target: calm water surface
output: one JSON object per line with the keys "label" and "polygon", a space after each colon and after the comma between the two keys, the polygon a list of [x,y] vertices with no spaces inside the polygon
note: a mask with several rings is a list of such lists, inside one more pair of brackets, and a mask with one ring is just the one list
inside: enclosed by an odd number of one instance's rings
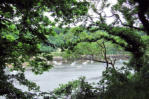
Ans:
{"label": "calm water surface", "polygon": [[[105,69],[105,64],[95,63],[89,63],[87,64],[63,64],[55,66],[47,72],[45,72],[41,75],[36,75],[30,71],[25,72],[25,74],[26,78],[32,81],[38,83],[36,84],[40,86],[41,91],[52,91],[53,89],[58,87],[60,83],[61,84],[65,84],[69,82],[68,81],[76,80],[77,79],[82,76],[85,76],[87,81],[92,82],[96,82],[100,80],[102,76],[102,73]],[[15,85],[19,88],[23,89],[24,90],[28,90],[23,86],[21,86],[16,83]],[[118,63],[117,66],[119,65]]]}
{"label": "calm water surface", "polygon": [[59,66],[56,66],[47,72],[45,72],[41,75],[35,75],[31,72],[29,71],[25,73],[25,74],[28,79],[33,81],[37,83],[40,87],[42,91],[47,91],[52,90],[57,87],[60,85],[58,84],[64,84],[68,82],[69,81],[71,81],[77,79],[82,76],[85,76],[88,81],[91,82],[97,81],[101,78],[102,72],[105,68],[103,65],[104,64],[95,63],[93,64],[88,64],[84,65],[80,64],[76,64],[73,66],[72,66],[69,64],[63,64]]}
{"label": "calm water surface", "polygon": [[[60,84],[65,84],[69,81],[75,80],[82,76],[85,76],[87,81],[91,83],[94,82],[98,82],[102,77],[102,73],[105,69],[106,65],[105,64],[97,63],[82,63],[78,64],[75,62],[74,62],[70,64],[58,64],[54,66],[54,67],[47,72],[45,72],[41,75],[36,75],[30,71],[26,71],[25,74],[26,78],[34,82],[36,82],[36,84],[40,86],[40,90],[43,91],[51,91],[56,88],[59,87]],[[14,83],[16,87],[25,91],[27,91],[27,88],[25,86],[19,85],[20,84],[16,82]],[[117,64],[116,62],[116,67],[118,67],[122,66],[122,62],[118,62]],[[4,97],[0,97],[0,99],[5,99]]]}

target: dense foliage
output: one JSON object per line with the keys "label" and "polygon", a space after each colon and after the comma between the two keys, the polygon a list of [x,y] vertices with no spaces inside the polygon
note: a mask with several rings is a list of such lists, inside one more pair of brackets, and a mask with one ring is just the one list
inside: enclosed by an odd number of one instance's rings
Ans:
{"label": "dense foliage", "polygon": [[[60,35],[58,35],[60,40],[62,41],[58,40],[60,41],[59,44],[61,43],[63,45],[61,45],[63,50],[63,54],[64,58],[70,59],[81,58],[82,56],[101,57],[102,57],[102,52],[103,48],[101,47],[101,43],[104,42],[104,38],[103,40],[101,36],[106,34],[104,33],[106,32],[100,31],[100,30],[93,33],[91,32],[86,31],[86,29],[84,28],[78,27],[74,27],[76,28],[69,28],[71,29],[67,30],[67,33],[63,34],[63,33]],[[117,54],[121,52],[122,51],[124,51],[121,47],[116,45],[109,41],[110,42],[105,42],[106,48],[106,53],[109,54]],[[98,40],[97,40],[90,42],[87,40],[95,39],[97,36]],[[83,40],[85,41],[80,41]],[[58,45],[57,43],[56,45]],[[61,36],[62,35],[64,36]]]}
{"label": "dense foliage", "polygon": [[69,97],[72,99],[89,99],[93,97],[95,97],[95,96],[98,92],[97,93],[95,89],[97,88],[94,87],[89,83],[85,81],[85,77],[83,77],[79,78],[80,79],[73,81],[67,83],[69,84],[61,85],[60,86],[60,87],[54,90],[51,94],[50,98],[53,99],[61,98],[61,99]]}
{"label": "dense foliage", "polygon": [[[73,0],[23,0],[19,1],[15,0],[4,0],[0,2],[0,64],[0,95],[5,96],[8,98],[28,99],[32,99],[33,95],[29,95],[29,93],[22,91],[14,87],[13,82],[15,80],[19,81],[20,84],[27,86],[30,90],[34,90],[38,91],[39,89],[36,84],[29,81],[25,78],[23,72],[25,71],[25,67],[21,66],[24,64],[28,64],[35,73],[40,74],[45,71],[52,67],[52,66],[46,63],[47,60],[51,60],[53,58],[48,54],[44,54],[48,51],[41,51],[41,46],[47,45],[53,47],[58,47],[63,50],[77,52],[76,54],[86,54],[86,51],[80,53],[81,48],[80,48],[83,44],[87,47],[92,47],[85,44],[91,43],[96,44],[100,39],[104,39],[118,45],[126,51],[130,52],[132,56],[127,66],[135,71],[133,75],[130,73],[129,68],[123,68],[122,71],[115,69],[108,68],[103,74],[103,79],[99,85],[100,87],[94,90],[92,86],[83,80],[77,81],[73,83],[79,83],[76,86],[71,83],[64,86],[65,90],[60,89],[54,93],[56,94],[69,96],[68,95],[78,86],[82,87],[80,92],[77,89],[75,94],[76,98],[85,99],[91,96],[101,98],[109,99],[109,97],[112,99],[121,99],[123,94],[125,98],[130,99],[145,99],[149,96],[148,89],[149,88],[148,81],[149,77],[148,70],[149,72],[148,63],[149,58],[147,54],[149,39],[149,0],[115,0],[118,1],[114,4],[110,3],[110,0],[106,0],[96,1],[94,6],[94,2],[90,3],[91,7],[85,0],[81,1]],[[67,23],[76,23],[79,21],[83,21],[82,26],[76,28],[68,29],[68,36],[64,33],[59,37],[64,39],[61,41],[57,35],[59,30],[55,30],[55,25],[61,26],[67,26]],[[20,71],[15,75],[7,74],[6,69],[7,65],[16,70]],[[47,16],[43,15],[47,12],[49,12],[49,14],[55,20],[50,20]],[[105,8],[106,9],[110,9],[111,15],[107,15]],[[92,11],[93,12],[86,15],[89,6]],[[111,23],[106,22],[110,17],[114,19]],[[56,37],[57,41],[53,40],[52,36]],[[99,51],[98,47],[97,50],[92,52],[95,53]],[[95,13],[95,18],[91,14]],[[100,6],[96,3],[100,2]],[[80,43],[82,42],[86,42],[88,43]],[[94,48],[90,49],[94,51]],[[69,90],[67,91],[67,86]],[[60,44],[57,42],[61,42]]]}
{"label": "dense foliage", "polygon": [[[24,99],[30,99],[34,95],[30,95],[26,92],[21,91],[21,90],[14,87],[13,81],[17,80],[20,84],[27,86],[30,90],[37,90],[37,92],[39,88],[35,85],[37,84],[31,82],[26,79],[25,78],[23,72],[25,71],[25,67],[27,64],[31,67],[32,71],[36,73],[37,74],[41,74],[42,72],[47,70],[52,67],[52,66],[45,61],[50,60],[52,59],[52,57],[45,54],[46,53],[41,53],[41,44],[46,44],[50,46],[53,46],[48,42],[47,41],[49,36],[54,36],[55,32],[53,28],[55,24],[55,22],[59,23],[61,26],[64,24],[77,21],[77,19],[83,18],[79,16],[85,15],[85,14],[88,10],[88,5],[89,5],[86,1],[82,2],[78,2],[77,0],[26,0],[17,1],[19,0],[1,0],[0,3],[0,95],[2,96],[6,96],[7,98]],[[15,70],[20,71],[16,74],[14,75],[8,74],[10,73],[6,70],[8,66],[9,66]],[[44,13],[49,12],[50,16],[54,17],[54,20],[50,20]],[[22,65],[25,64],[25,66]]]}
{"label": "dense foliage", "polygon": [[[72,40],[67,44],[71,46],[67,48],[70,50],[74,50],[77,45],[81,42],[96,42],[101,39],[101,38],[111,42],[120,46],[126,51],[130,52],[131,54],[131,58],[127,64],[126,63],[127,68],[122,67],[119,71],[118,69],[108,68],[103,74],[103,78],[99,84],[99,89],[96,89],[97,93],[98,91],[100,92],[95,94],[96,99],[100,98],[103,99],[147,99],[149,96],[148,90],[149,86],[148,84],[149,76],[148,71],[149,73],[149,67],[148,69],[149,64],[148,60],[149,60],[147,52],[148,48],[149,38],[149,1],[147,0],[115,0],[118,1],[114,4],[110,3],[110,0],[104,0],[98,1],[98,0],[90,4],[95,3],[91,7],[92,10],[96,16],[92,16],[93,12],[89,15],[88,15],[86,20],[90,21],[88,25],[87,22],[83,25],[86,29],[87,32],[92,32],[90,33],[96,34],[99,30],[102,31],[100,34],[96,35],[93,37],[86,37],[86,35],[82,36],[83,38]],[[105,9],[110,9],[111,12],[110,15],[107,14]],[[113,21],[110,23],[107,22],[110,17]],[[90,88],[92,88],[88,90],[90,93],[90,90],[94,90],[91,86]],[[87,97],[86,98],[78,97],[81,99],[86,99]],[[93,97],[89,99],[94,99],[94,95]],[[85,87],[88,88],[88,85]],[[100,5],[97,4],[99,3]]]}

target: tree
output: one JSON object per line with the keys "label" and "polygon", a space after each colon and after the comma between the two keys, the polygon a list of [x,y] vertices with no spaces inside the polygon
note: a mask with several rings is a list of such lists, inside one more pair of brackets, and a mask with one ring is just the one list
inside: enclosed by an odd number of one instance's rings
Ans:
{"label": "tree", "polygon": [[[89,5],[86,1],[80,2],[76,0],[28,0],[20,0],[22,1],[14,0],[1,0],[0,3],[0,64],[0,95],[4,95],[8,98],[22,99],[28,99],[32,97],[33,95],[28,96],[30,95],[26,92],[23,92],[19,89],[15,88],[14,84],[13,86],[13,81],[15,80],[19,81],[19,83],[26,86],[31,90],[36,90],[40,89],[35,85],[36,84],[31,82],[26,79],[23,73],[26,69],[21,65],[25,62],[28,62],[32,68],[32,69],[35,73],[40,74],[44,71],[47,70],[53,66],[47,64],[46,61],[47,59],[51,59],[51,57],[46,55],[40,51],[41,45],[41,43],[48,44],[46,45],[52,46],[52,44],[46,41],[49,36],[55,35],[54,31],[51,27],[55,26],[55,22],[59,22],[61,25],[77,21],[76,19],[81,19],[81,17],[79,16],[85,15],[88,10],[88,5]],[[17,70],[21,72],[15,75],[7,74],[6,73],[5,68],[9,65],[13,66],[13,70]],[[50,19],[44,15],[45,12],[49,12],[51,16],[55,17],[55,21],[48,20]],[[45,58],[40,58],[43,57]]]}
{"label": "tree", "polygon": [[[63,34],[62,32],[62,35],[64,35],[64,39],[62,38],[60,39],[66,42],[63,42],[62,45],[64,48],[63,43],[66,45],[66,48],[63,54],[64,57],[68,59],[72,59],[85,58],[85,59],[107,64],[107,69],[109,64],[112,65],[113,68],[116,60],[117,59],[112,59],[106,55],[110,54],[113,51],[117,51],[118,54],[118,49],[120,49],[110,42],[104,42],[104,41],[101,36],[102,35],[105,33],[101,31],[99,31],[95,33],[91,33],[86,31],[87,30],[80,27],[73,27],[75,28],[70,28],[67,33]],[[93,39],[96,37],[94,36],[100,37],[100,39],[90,42],[88,42],[88,39]],[[85,41],[79,42],[82,40],[87,40]],[[77,44],[75,43],[78,42]],[[75,44],[77,45],[72,45]]]}
{"label": "tree", "polygon": [[[149,67],[148,69],[149,63],[149,59],[147,54],[149,39],[149,5],[149,1],[147,0],[117,0],[116,4],[112,4],[110,0],[95,0],[93,1],[98,1],[100,5],[95,6],[94,4],[90,6],[92,10],[93,11],[91,14],[89,13],[84,20],[84,23],[81,28],[75,29],[74,33],[78,35],[74,38],[69,39],[69,41],[64,44],[68,51],[70,50],[73,51],[80,43],[85,42],[91,43],[92,42],[96,42],[101,39],[105,39],[106,41],[110,41],[115,44],[116,44],[121,47],[126,51],[131,53],[131,58],[126,66],[119,69],[108,68],[107,70],[103,72],[103,79],[102,79],[100,84],[99,84],[98,88],[96,88],[94,93],[99,92],[92,96],[93,97],[105,99],[120,99],[125,97],[127,99],[147,99],[149,96],[149,91],[148,93],[149,87]],[[111,15],[107,15],[105,8],[106,9],[110,9],[111,13]],[[113,22],[109,23],[107,21],[110,17],[112,17]],[[82,33],[82,27],[85,29],[86,33]],[[92,33],[93,38],[88,35],[88,32]],[[133,69],[134,70],[134,74],[131,73],[129,69]],[[80,93],[75,94],[75,96],[81,95],[81,91]],[[86,93],[92,93],[90,92],[86,92],[84,93],[87,97]],[[97,15],[95,17],[93,14],[93,12]],[[95,90],[90,87],[89,90]],[[87,85],[84,89],[88,89]],[[69,92],[73,92],[71,88]],[[65,92],[61,92],[65,95],[66,90]],[[70,34],[70,37],[72,37],[72,34]],[[70,88],[69,84],[65,86],[69,86],[69,88]],[[82,97],[78,97],[76,98],[81,98],[82,99]],[[102,47],[104,48],[104,43]],[[85,24],[89,22],[89,24]],[[80,36],[80,34],[82,35],[84,36]],[[61,91],[61,89],[57,91]],[[63,87],[62,90],[63,91]]]}
{"label": "tree", "polygon": [[[85,21],[90,22],[89,24],[83,24],[83,26],[87,28],[88,32],[95,33],[100,30],[101,31],[103,31],[97,35],[93,38],[88,37],[80,39],[70,44],[72,47],[76,45],[80,42],[95,42],[101,39],[102,38],[104,39],[120,46],[126,51],[130,52],[132,55],[132,57],[129,63],[129,65],[135,69],[136,71],[140,72],[142,67],[147,66],[148,57],[146,53],[147,49],[147,45],[149,40],[148,37],[148,31],[149,25],[147,25],[149,21],[148,22],[149,17],[148,14],[149,10],[148,1],[146,0],[141,1],[137,0],[115,0],[118,2],[115,4],[111,4],[109,0],[102,0],[100,4],[102,5],[100,5],[94,6],[94,3],[91,7],[92,11],[97,15],[95,16],[91,15],[92,13],[87,16]],[[111,15],[107,15],[106,10],[104,10],[108,8],[109,8],[111,12]],[[114,19],[113,22],[109,23],[107,23],[107,19],[109,19],[111,17],[113,18],[110,20]],[[144,8],[143,6],[144,4]]]}
{"label": "tree", "polygon": [[[93,12],[86,17],[85,21],[90,21],[89,25],[84,22],[83,26],[90,32],[94,34],[98,31],[103,31],[93,37],[85,36],[82,38],[72,41],[74,42],[65,43],[69,45],[68,49],[73,50],[78,43],[83,42],[95,42],[101,39],[101,38],[111,42],[120,46],[126,51],[130,52],[132,57],[127,65],[127,67],[131,67],[135,71],[133,75],[129,70],[131,68],[124,68],[118,69],[108,68],[108,70],[104,72],[103,73],[103,78],[99,86],[96,90],[96,92],[100,91],[95,96],[97,95],[96,99],[97,98],[108,99],[120,99],[125,97],[127,99],[147,99],[149,96],[149,91],[148,93],[149,87],[149,67],[148,69],[149,64],[149,60],[148,56],[146,52],[148,50],[149,36],[149,1],[147,0],[117,0],[116,4],[112,4],[110,0],[93,0],[95,1],[99,1],[101,5],[97,6],[91,4],[91,8]],[[104,10],[108,8],[109,8],[111,12],[111,15],[107,15],[106,10]],[[107,23],[107,18],[108,20],[111,16],[114,20],[110,23]],[[93,13],[94,11],[96,15],[94,18]]]}
{"label": "tree", "polygon": [[[132,57],[131,58],[128,63],[127,66],[133,68],[135,72],[134,73],[129,79],[129,75],[131,75],[131,74],[128,70],[128,69],[123,68],[124,71],[118,70],[114,70],[110,68],[109,67],[109,71],[105,71],[103,74],[103,82],[106,86],[104,91],[99,94],[103,96],[100,98],[106,99],[110,97],[112,99],[120,99],[123,95],[128,99],[142,98],[146,99],[149,95],[147,91],[149,87],[148,81],[149,77],[149,67],[148,69],[149,63],[148,56],[146,52],[148,50],[149,36],[149,1],[147,0],[117,0],[116,4],[112,4],[111,5],[110,0],[103,0],[99,1],[101,5],[97,6],[91,5],[92,11],[96,13],[96,17],[89,15],[87,20],[90,21],[90,24],[83,24],[83,26],[87,27],[88,31],[94,33],[100,30],[105,32],[97,36],[97,35],[93,38],[84,38],[77,41],[73,43],[71,43],[71,46],[76,46],[78,43],[83,42],[95,42],[102,38],[108,41],[110,41],[122,47],[126,51],[130,52]],[[107,15],[106,10],[104,10],[108,8],[109,8],[111,12],[111,15]],[[110,23],[107,23],[107,18],[108,20],[111,16],[114,20]],[[142,94],[137,94],[139,92]]]}
{"label": "tree", "polygon": [[[113,40],[113,43],[116,43],[121,46],[127,51],[131,52],[132,54],[132,58],[130,61],[130,65],[136,69],[138,71],[140,71],[142,67],[147,65],[147,61],[148,61],[146,54],[146,45],[148,41],[149,40],[143,38],[148,38],[148,30],[149,26],[144,25],[148,23],[147,20],[146,19],[148,19],[149,16],[146,16],[148,12],[149,9],[147,5],[149,4],[145,4],[144,7],[147,9],[142,8],[142,3],[147,3],[147,1],[145,0],[140,2],[131,0],[118,0],[116,4],[111,7],[112,9],[111,8],[112,17],[115,18],[114,22],[109,25],[105,22],[108,17],[108,16],[105,15],[105,17],[102,16],[99,10],[95,9],[94,10],[99,16],[100,14],[100,22],[97,22],[96,25],[100,29],[105,31],[109,34],[116,37],[120,37],[125,42],[121,43],[119,41]],[[103,9],[107,7],[108,6],[108,2],[104,1],[103,2]],[[146,22],[144,24],[144,21],[143,20],[146,20]],[[110,38],[104,38],[108,40]],[[142,35],[143,33],[143,37],[141,37]],[[141,18],[142,17],[144,19],[141,19]],[[136,4],[137,2],[138,4],[138,5]],[[122,16],[123,18],[123,19],[121,18]],[[139,14],[142,13],[141,15]],[[138,23],[140,24],[137,24]]]}

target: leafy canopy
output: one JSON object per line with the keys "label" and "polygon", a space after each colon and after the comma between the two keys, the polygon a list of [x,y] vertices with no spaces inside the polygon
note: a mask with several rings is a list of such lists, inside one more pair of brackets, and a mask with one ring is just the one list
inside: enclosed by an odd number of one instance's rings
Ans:
{"label": "leafy canopy", "polygon": [[[59,21],[59,23],[68,23],[76,21],[77,18],[82,18],[79,16],[85,15],[88,10],[89,3],[85,1],[79,2],[76,0],[18,0],[1,0],[0,3],[0,64],[0,95],[4,95],[9,98],[19,98],[27,99],[31,98],[26,92],[22,92],[22,91],[14,87],[15,86],[11,83],[15,80],[19,81],[19,83],[29,87],[30,90],[38,90],[39,88],[33,83],[25,79],[23,72],[24,72],[25,68],[22,64],[29,65],[35,73],[40,74],[44,71],[45,71],[52,67],[50,64],[47,64],[47,57],[52,60],[51,56],[47,56],[46,54],[41,52],[41,44],[46,44],[50,46],[52,46],[47,41],[49,36],[53,36],[56,34],[55,33],[52,27],[54,27],[55,23],[55,22]],[[7,67],[10,66],[15,70],[19,70],[21,72],[17,74],[16,75],[6,74],[5,72],[5,68]],[[45,12],[49,12],[51,16],[55,19],[54,21],[50,20],[47,16],[44,15]]]}

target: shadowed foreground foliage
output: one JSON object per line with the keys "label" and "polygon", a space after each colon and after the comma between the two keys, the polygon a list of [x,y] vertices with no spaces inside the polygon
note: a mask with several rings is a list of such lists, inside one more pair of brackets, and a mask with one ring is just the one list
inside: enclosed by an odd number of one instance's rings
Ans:
{"label": "shadowed foreground foliage", "polygon": [[[72,51],[73,49],[78,43],[83,42],[96,42],[101,39],[101,38],[111,42],[120,46],[126,51],[130,52],[131,54],[131,58],[127,64],[125,66],[128,68],[117,69],[109,68],[105,71],[103,73],[103,77],[99,84],[96,86],[89,84],[82,79],[81,79],[77,82],[79,82],[83,81],[76,87],[76,81],[73,82],[63,86],[57,91],[56,89],[55,94],[55,95],[59,96],[60,95],[68,96],[68,93],[72,99],[106,99],[148,99],[149,95],[149,58],[147,54],[149,41],[149,1],[147,0],[117,0],[117,3],[111,5],[110,0],[103,0],[99,1],[95,1],[95,3],[101,2],[99,3],[102,5],[98,6],[97,4],[91,6],[92,10],[97,14],[96,18],[97,18],[97,20],[93,20],[96,19],[91,17],[90,15],[88,18],[91,23],[92,24],[88,25],[84,24],[84,27],[90,32],[94,34],[100,30],[101,31],[102,31],[101,35],[95,36],[94,38],[86,37],[75,40],[71,40],[68,44],[72,45],[67,48]],[[111,9],[111,16],[107,15],[105,9],[107,8]],[[107,19],[111,17],[115,20],[111,23],[107,23]],[[66,92],[67,87],[71,90],[67,91]],[[61,94],[57,93],[60,91]],[[73,96],[74,92],[76,94]],[[78,33],[82,33],[82,31],[80,32]]]}
{"label": "shadowed foreground foliage", "polygon": [[[35,73],[38,74],[42,74],[44,70],[45,71],[48,71],[52,66],[51,64],[47,64],[47,60],[51,60],[52,58],[51,56],[46,53],[42,52],[41,51],[41,44],[45,44],[49,46],[53,46],[48,42],[47,43],[48,37],[56,35],[55,34],[54,28],[57,21],[61,27],[64,23],[65,24],[77,21],[78,18],[81,19],[81,16],[86,14],[89,5],[86,1],[82,2],[78,2],[77,0],[0,0],[0,96],[4,96],[9,99],[33,99],[33,95],[23,91],[19,89],[14,86],[14,82],[17,82],[22,85],[26,86],[29,90],[29,91],[33,90],[36,91],[34,92],[39,91],[39,87],[34,83],[26,79],[25,78],[24,73],[26,68],[23,64],[30,66],[31,70]],[[12,74],[8,71],[8,67],[13,68],[11,69],[15,70],[19,72],[16,74]],[[49,19],[49,18],[44,14],[48,12],[50,16],[54,18],[54,20]]]}
{"label": "shadowed foreground foliage", "polygon": [[80,78],[80,79],[67,83],[69,84],[62,85],[58,88],[53,91],[50,95],[50,99],[56,99],[60,98],[61,99],[71,97],[71,99],[148,99],[149,95],[149,76],[143,75],[139,76],[141,75],[137,73],[132,74],[130,69],[123,67],[122,68],[116,71],[112,68],[108,68],[107,70],[103,72],[103,77],[100,82],[96,84],[90,83],[87,82],[84,77]]}
{"label": "shadowed foreground foliage", "polygon": [[[13,83],[16,79],[21,84],[27,86],[29,90],[33,90],[38,91],[39,89],[36,84],[29,81],[24,77],[25,68],[21,65],[26,62],[31,66],[33,71],[37,74],[40,74],[44,71],[46,71],[52,67],[52,66],[46,63],[46,61],[53,58],[45,53],[41,52],[41,43],[49,46],[54,47],[52,43],[48,42],[48,38],[55,35],[55,31],[53,29],[56,23],[61,27],[63,25],[74,22],[74,24],[79,21],[84,21],[82,27],[88,32],[95,34],[100,30],[102,32],[92,38],[93,37],[86,36],[76,39],[71,40],[68,42],[64,42],[61,46],[62,49],[73,50],[76,45],[81,42],[95,42],[101,39],[104,39],[113,43],[121,47],[126,51],[130,52],[132,57],[127,65],[128,69],[122,69],[123,72],[120,72],[120,70],[108,68],[103,74],[103,79],[99,84],[99,86],[94,86],[89,84],[83,79],[75,81],[63,86],[55,91],[55,95],[59,96],[51,96],[55,99],[58,97],[68,96],[72,93],[72,98],[77,99],[85,99],[89,98],[102,99],[147,99],[149,95],[149,70],[148,66],[149,60],[147,53],[149,41],[149,0],[117,0],[117,4],[111,5],[110,0],[101,0],[100,9],[94,5],[90,4],[84,0],[83,2],[79,2],[75,0],[21,0],[1,0],[0,3],[0,95],[5,96],[9,99],[32,99],[33,95],[31,95],[16,88]],[[7,66],[11,66],[14,70],[21,71],[15,75],[7,74],[6,69]],[[88,11],[88,6],[97,15],[96,19],[93,18],[92,15],[85,15]],[[43,14],[48,11],[54,17],[54,21],[48,20],[50,19]],[[106,7],[111,9],[111,16],[106,15],[105,11]],[[111,17],[115,20],[111,23],[107,23],[107,19]],[[134,74],[129,73],[129,68],[135,71]],[[82,32],[79,27],[77,32],[78,34]],[[90,21],[90,24],[86,24],[85,20],[86,21]],[[71,91],[76,90],[73,92]]]}

